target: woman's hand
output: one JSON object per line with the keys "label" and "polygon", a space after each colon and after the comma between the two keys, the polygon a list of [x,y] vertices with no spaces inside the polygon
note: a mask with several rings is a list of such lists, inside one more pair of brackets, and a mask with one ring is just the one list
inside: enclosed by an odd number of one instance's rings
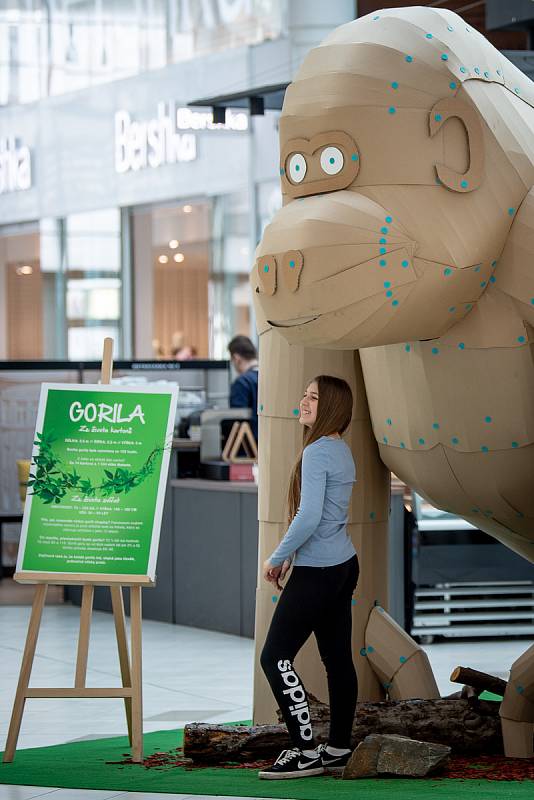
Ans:
{"label": "woman's hand", "polygon": [[273,566],[268,558],[263,565],[263,576],[267,581],[272,583],[279,591],[283,588],[280,582],[284,579],[291,565],[290,560],[285,560],[282,565]]}

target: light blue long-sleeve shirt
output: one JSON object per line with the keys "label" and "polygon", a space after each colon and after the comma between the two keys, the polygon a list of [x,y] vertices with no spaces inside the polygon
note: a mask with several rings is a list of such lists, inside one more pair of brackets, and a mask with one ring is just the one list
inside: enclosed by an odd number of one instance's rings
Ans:
{"label": "light blue long-sleeve shirt", "polygon": [[324,567],[343,563],[355,555],[355,549],[347,534],[348,510],[355,477],[355,466],[351,451],[343,439],[323,437],[304,448],[302,460],[301,497],[299,508],[284,537],[269,559],[273,566],[278,566],[295,553],[294,565]]}

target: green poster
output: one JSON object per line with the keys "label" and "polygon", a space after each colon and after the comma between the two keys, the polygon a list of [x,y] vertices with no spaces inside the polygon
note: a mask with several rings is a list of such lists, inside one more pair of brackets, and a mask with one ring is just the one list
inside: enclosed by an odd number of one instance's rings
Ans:
{"label": "green poster", "polygon": [[42,386],[17,568],[17,572],[69,573],[148,576],[153,580],[154,576],[178,391],[172,387],[158,388],[49,384]]}

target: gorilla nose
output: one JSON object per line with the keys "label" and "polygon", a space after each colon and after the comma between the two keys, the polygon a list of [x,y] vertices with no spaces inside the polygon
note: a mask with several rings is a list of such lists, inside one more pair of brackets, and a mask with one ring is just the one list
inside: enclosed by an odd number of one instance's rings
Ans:
{"label": "gorilla nose", "polygon": [[256,265],[259,281],[259,291],[270,296],[274,295],[280,282],[291,292],[296,292],[299,287],[300,278],[303,268],[304,258],[302,252],[298,250],[290,250],[280,255],[270,255],[259,258]]}

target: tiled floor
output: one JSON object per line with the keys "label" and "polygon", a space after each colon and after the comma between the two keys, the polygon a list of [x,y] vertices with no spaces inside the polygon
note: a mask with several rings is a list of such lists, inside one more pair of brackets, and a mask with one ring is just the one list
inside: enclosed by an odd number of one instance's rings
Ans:
{"label": "tiled floor", "polygon": [[[252,675],[253,641],[238,637],[149,621],[143,623],[144,732],[181,727],[189,721],[232,721],[250,718],[252,713]],[[125,732],[123,704],[120,700],[40,700],[28,700],[19,741],[19,748],[35,747],[82,739],[121,735]],[[32,686],[73,686],[79,614],[79,609],[66,605],[45,608],[32,676]],[[451,640],[426,646],[442,695],[459,689],[447,679],[456,665],[470,666],[506,678],[510,664],[531,644],[526,640],[461,642]],[[0,750],[6,737],[30,610],[26,607],[0,605]],[[109,615],[97,611],[93,617],[87,684],[97,686],[118,684],[120,680],[112,619]],[[106,800],[110,798],[149,800],[175,800],[186,795],[128,793],[0,785],[0,800],[29,800],[36,797],[46,797],[52,800]]]}

